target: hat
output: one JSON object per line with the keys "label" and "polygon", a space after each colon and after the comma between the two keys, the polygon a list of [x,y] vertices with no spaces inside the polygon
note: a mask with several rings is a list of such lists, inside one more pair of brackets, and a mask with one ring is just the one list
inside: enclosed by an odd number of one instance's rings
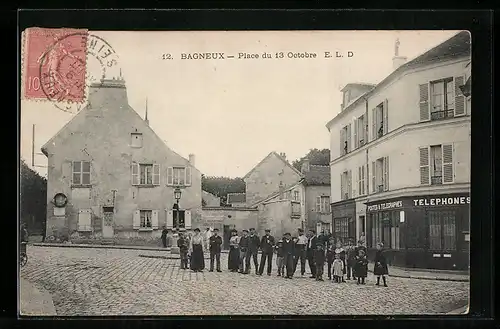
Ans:
{"label": "hat", "polygon": [[270,232],[272,230],[268,229],[265,229],[265,232]]}
{"label": "hat", "polygon": [[244,229],[243,228],[242,232],[248,232],[248,230]]}
{"label": "hat", "polygon": [[283,234],[285,235],[283,236],[288,236],[286,235],[290,236],[291,234],[287,232]]}
{"label": "hat", "polygon": [[214,228],[213,231],[219,231],[219,229],[218,228]]}
{"label": "hat", "polygon": [[195,228],[194,231],[196,232],[200,232],[200,229],[199,228]]}

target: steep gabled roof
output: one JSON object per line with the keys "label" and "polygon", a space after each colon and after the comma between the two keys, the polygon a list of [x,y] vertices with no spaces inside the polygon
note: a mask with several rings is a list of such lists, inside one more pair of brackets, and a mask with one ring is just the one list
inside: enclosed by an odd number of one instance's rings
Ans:
{"label": "steep gabled roof", "polygon": [[[277,196],[282,192],[280,191],[276,191],[263,198],[258,201],[254,202],[250,207],[254,207],[262,203],[270,200]],[[283,190],[283,192],[287,192],[292,190],[299,185],[303,183],[304,179],[303,177],[302,179],[298,181],[298,182]]]}
{"label": "steep gabled roof", "polygon": [[273,151],[272,151],[246,174],[243,178],[244,179],[248,178],[254,170],[258,167],[268,159],[273,156],[277,157],[279,159],[296,173],[301,177],[302,177],[302,173],[292,166],[284,157],[280,156],[277,152]]}
{"label": "steep gabled roof", "polygon": [[[67,129],[76,124],[78,118],[85,115],[89,111],[97,104],[89,104],[82,109],[68,122],[51,138],[42,146],[41,150],[44,155],[48,157],[47,149],[53,141]],[[149,129],[160,144],[164,147],[170,152],[174,154],[185,161],[189,162],[187,159],[171,149],[165,143],[156,133],[144,120],[127,102],[127,105],[121,108],[120,110],[125,111],[131,111],[131,113],[139,118],[139,122],[142,122],[143,129]],[[91,88],[117,88],[126,90],[125,86],[125,82],[122,80],[106,80],[102,79],[100,83],[95,83],[91,85]],[[194,165],[193,168],[199,171]]]}
{"label": "steep gabled roof", "polygon": [[304,182],[305,184],[310,186],[313,185],[324,185],[328,186],[331,184],[330,175],[330,167],[328,166],[316,165],[310,165],[309,167],[309,171],[304,174],[305,177]]}
{"label": "steep gabled roof", "polygon": [[471,54],[471,38],[469,32],[465,31],[461,31],[456,34],[447,40],[418,56],[412,60],[400,66],[369,91],[362,95],[352,102],[341,112],[327,123],[326,126],[329,130],[330,125],[338,118],[345,115],[351,109],[358,105],[360,101],[365,100],[369,96],[388,84],[394,79],[409,70],[417,68],[434,63],[446,60],[470,56]]}
{"label": "steep gabled roof", "polygon": [[246,202],[246,193],[228,193],[227,196],[227,202],[228,204],[237,203],[242,203]]}

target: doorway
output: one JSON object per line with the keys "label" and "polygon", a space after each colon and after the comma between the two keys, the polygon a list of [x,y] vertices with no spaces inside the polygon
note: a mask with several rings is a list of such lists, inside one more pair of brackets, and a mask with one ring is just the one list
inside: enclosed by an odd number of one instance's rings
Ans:
{"label": "doorway", "polygon": [[224,225],[223,228],[223,249],[225,250],[229,250],[229,241],[231,237],[231,230],[235,228],[235,225]]}
{"label": "doorway", "polygon": [[114,235],[114,207],[103,207],[103,213],[102,230],[102,234],[104,238],[112,238]]}

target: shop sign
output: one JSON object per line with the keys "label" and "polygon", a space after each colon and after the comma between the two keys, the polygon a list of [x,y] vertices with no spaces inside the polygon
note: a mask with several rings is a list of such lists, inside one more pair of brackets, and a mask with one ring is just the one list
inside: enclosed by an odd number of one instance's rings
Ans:
{"label": "shop sign", "polygon": [[470,196],[455,196],[453,197],[447,197],[425,198],[421,198],[413,199],[413,205],[418,207],[419,206],[434,206],[457,205],[463,205],[470,204]]}
{"label": "shop sign", "polygon": [[368,205],[367,206],[367,211],[371,212],[375,211],[386,210],[394,209],[398,209],[403,207],[403,201],[399,200],[400,201],[386,202],[378,204]]}

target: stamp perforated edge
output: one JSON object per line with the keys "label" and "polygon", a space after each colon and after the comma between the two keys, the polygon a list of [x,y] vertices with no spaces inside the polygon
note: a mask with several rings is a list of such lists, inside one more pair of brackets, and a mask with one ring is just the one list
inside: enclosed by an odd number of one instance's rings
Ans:
{"label": "stamp perforated edge", "polygon": [[[89,29],[78,29],[81,33],[85,33],[87,36],[87,41],[85,45],[85,64],[84,68],[85,72],[85,81],[84,85],[85,87],[83,96],[81,100],[77,101],[69,101],[65,100],[61,101],[55,101],[51,100],[46,97],[26,97],[25,92],[25,81],[27,73],[27,67],[25,67],[25,55],[29,52],[29,48],[28,35],[30,30],[37,29],[52,29],[54,28],[31,27],[25,29],[21,34],[21,58],[20,62],[21,78],[21,90],[20,88],[21,96],[21,100],[32,102],[46,102],[55,104],[63,106],[70,106],[73,104],[82,104],[86,103],[88,97],[89,87],[88,80],[89,82],[89,74],[87,66],[89,54],[88,51],[88,47]],[[59,30],[72,29],[70,28],[56,28]]]}

